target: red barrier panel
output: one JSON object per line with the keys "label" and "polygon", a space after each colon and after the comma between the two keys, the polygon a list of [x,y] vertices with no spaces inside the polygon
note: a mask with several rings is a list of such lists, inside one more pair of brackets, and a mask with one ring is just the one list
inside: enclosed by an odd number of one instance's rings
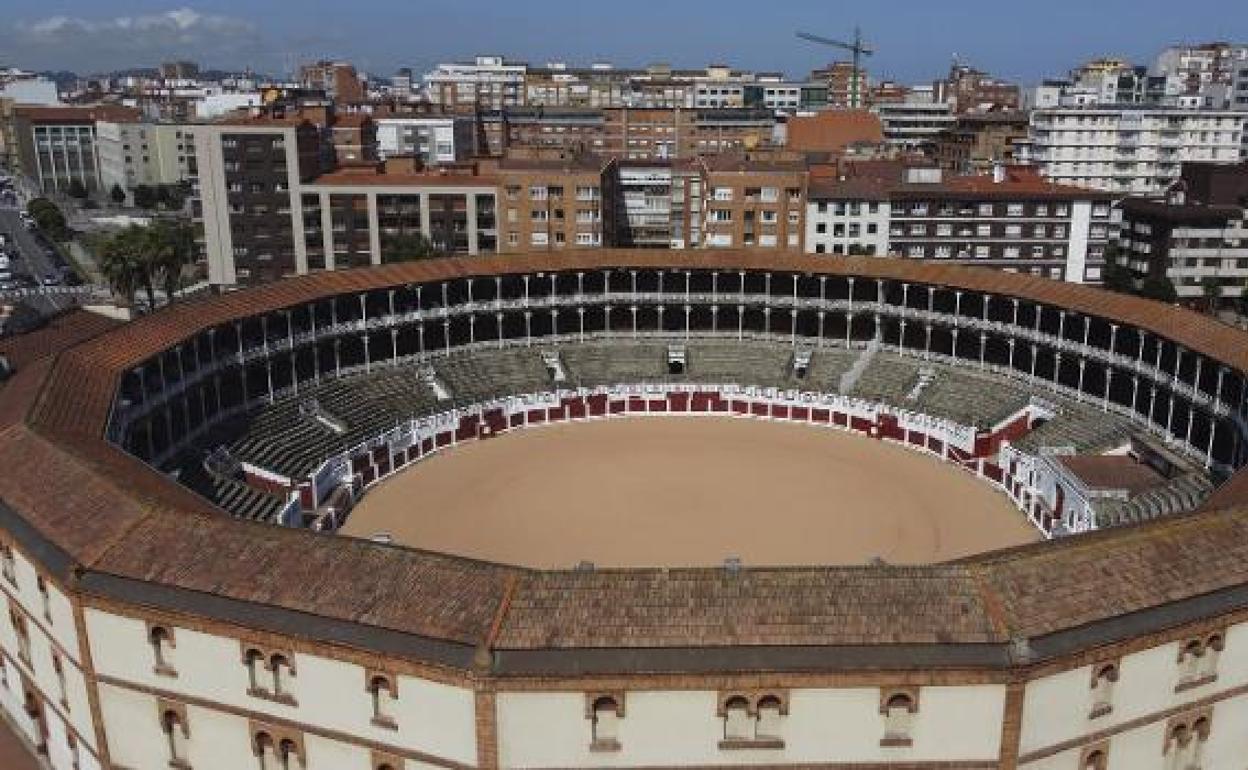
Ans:
{"label": "red barrier panel", "polygon": [[667,404],[670,411],[683,413],[689,411],[689,404],[690,398],[688,393],[670,393],[667,400]]}
{"label": "red barrier panel", "polygon": [[527,412],[527,419],[528,423],[542,423],[546,422],[546,409],[534,409]]}
{"label": "red barrier panel", "polygon": [[832,416],[829,410],[816,408],[812,410],[811,417],[812,420],[819,423],[826,423],[830,422]]}
{"label": "red barrier panel", "polygon": [[793,407],[791,410],[791,416],[793,420],[808,421],[810,418],[810,410],[806,407]]}
{"label": "red barrier panel", "polygon": [[435,442],[437,447],[442,448],[452,444],[452,433],[449,431],[439,432],[435,437]]}
{"label": "red barrier panel", "polygon": [[601,394],[588,396],[588,411],[591,416],[602,416],[606,413],[608,401],[608,396]]}
{"label": "red barrier panel", "polygon": [[788,405],[774,404],[771,407],[771,416],[775,418],[784,419],[788,419],[790,414],[790,409]]}
{"label": "red barrier panel", "polygon": [[624,400],[614,400],[609,402],[609,412],[612,414],[622,414],[626,412],[628,408],[628,402]]}
{"label": "red barrier panel", "polygon": [[733,399],[732,404],[732,409],[735,414],[749,414],[750,408],[748,402]]}

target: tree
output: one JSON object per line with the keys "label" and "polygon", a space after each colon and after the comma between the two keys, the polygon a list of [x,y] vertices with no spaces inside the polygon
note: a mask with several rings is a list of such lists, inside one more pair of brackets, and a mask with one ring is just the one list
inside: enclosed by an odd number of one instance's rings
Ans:
{"label": "tree", "polygon": [[110,237],[103,245],[100,251],[100,269],[113,292],[123,298],[127,304],[133,304],[137,289],[143,282],[141,277],[142,265],[140,259],[142,228],[132,226]]}
{"label": "tree", "polygon": [[84,184],[79,179],[73,179],[70,183],[67,189],[67,194],[71,197],[80,200],[86,199],[88,195],[88,191]]}
{"label": "tree", "polygon": [[1107,261],[1102,271],[1102,284],[1105,289],[1122,293],[1130,293],[1134,291],[1134,280],[1132,272],[1127,268],[1121,265]]}
{"label": "tree", "polygon": [[1151,276],[1143,280],[1140,289],[1141,296],[1163,302],[1170,303],[1177,301],[1177,290],[1169,278],[1162,276]]}
{"label": "tree", "polygon": [[1206,311],[1211,314],[1216,314],[1220,301],[1222,293],[1220,280],[1212,276],[1208,276],[1201,279],[1200,283]]}
{"label": "tree", "polygon": [[120,206],[124,204],[127,196],[123,188],[118,184],[114,184],[110,192],[110,198],[116,206]]}
{"label": "tree", "polygon": [[159,280],[166,294],[166,302],[171,303],[180,287],[185,266],[190,263],[194,250],[194,234],[190,225],[184,222],[165,220],[157,220],[148,230],[149,250],[147,267],[153,277]]}
{"label": "tree", "polygon": [[68,231],[64,215],[56,205],[46,198],[40,197],[31,200],[27,205],[27,211],[31,216],[40,230],[54,240],[61,241],[67,237]]}
{"label": "tree", "polygon": [[134,188],[132,195],[134,205],[139,208],[146,209],[150,209],[155,208],[157,201],[157,191],[147,185],[139,185]]}
{"label": "tree", "polygon": [[382,263],[415,261],[440,256],[439,252],[427,238],[420,234],[386,236],[381,245]]}
{"label": "tree", "polygon": [[162,185],[157,188],[156,197],[159,204],[168,210],[174,211],[181,210],[185,203],[186,193],[180,185]]}

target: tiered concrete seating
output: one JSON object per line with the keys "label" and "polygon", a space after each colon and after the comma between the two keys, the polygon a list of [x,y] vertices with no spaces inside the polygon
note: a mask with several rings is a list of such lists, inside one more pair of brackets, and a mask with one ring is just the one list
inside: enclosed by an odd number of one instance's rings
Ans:
{"label": "tiered concrete seating", "polygon": [[1103,500],[1097,506],[1097,523],[1099,528],[1139,522],[1196,508],[1206,499],[1213,489],[1212,481],[1198,473],[1187,473],[1173,478],[1165,484],[1148,490],[1126,501],[1114,500]]}
{"label": "tiered concrete seating", "polygon": [[550,389],[552,382],[539,351],[529,348],[481,351],[471,355],[457,355],[434,362],[434,367],[441,379],[451,391],[452,397],[456,402],[478,402],[512,394]]}
{"label": "tiered concrete seating", "polygon": [[665,345],[625,341],[613,343],[597,343],[560,347],[567,369],[569,384],[574,386],[593,387],[631,382],[660,382],[668,380],[667,365],[667,349]]}
{"label": "tiered concrete seating", "polygon": [[1018,412],[1030,402],[1030,395],[1025,389],[1001,377],[988,377],[972,370],[965,370],[945,365],[932,365],[935,375],[926,385],[913,403],[917,410],[946,417],[964,425],[988,428]]}
{"label": "tiered concrete seating", "polygon": [[1052,399],[1061,406],[1062,412],[1054,419],[1039,426],[1015,443],[1021,451],[1036,453],[1043,447],[1073,447],[1078,453],[1094,453],[1115,448],[1123,444],[1135,429],[1128,419],[1086,404],[1081,404],[1069,399]]}
{"label": "tiered concrete seating", "polygon": [[919,375],[920,365],[917,361],[879,352],[874,357],[863,372],[857,384],[850,395],[860,398],[909,408],[913,406],[906,401],[906,397],[913,387]]}
{"label": "tiered concrete seating", "polygon": [[688,345],[688,365],[684,379],[695,382],[772,387],[792,387],[790,364],[793,353],[792,347],[757,341],[699,341]]}

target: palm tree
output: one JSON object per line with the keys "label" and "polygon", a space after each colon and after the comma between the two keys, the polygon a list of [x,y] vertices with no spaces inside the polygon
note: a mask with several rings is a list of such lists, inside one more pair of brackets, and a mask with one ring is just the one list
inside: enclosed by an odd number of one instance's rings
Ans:
{"label": "palm tree", "polygon": [[149,229],[149,236],[152,241],[151,267],[153,276],[158,276],[166,294],[166,303],[173,302],[176,291],[180,288],[184,267],[190,262],[194,247],[194,236],[190,227],[184,223],[177,223],[161,220],[153,224]]}
{"label": "palm tree", "polygon": [[140,263],[133,235],[126,231],[111,236],[102,246],[100,257],[100,268],[114,293],[122,297],[128,305],[133,305],[137,288],[140,283],[139,275]]}

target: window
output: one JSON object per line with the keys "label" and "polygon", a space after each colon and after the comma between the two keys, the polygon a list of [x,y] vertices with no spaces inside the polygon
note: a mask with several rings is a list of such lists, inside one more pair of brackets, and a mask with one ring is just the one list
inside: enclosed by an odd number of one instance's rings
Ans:
{"label": "window", "polygon": [[765,210],[761,212],[761,221],[765,224],[775,224],[777,221],[777,212]]}
{"label": "window", "polygon": [[1088,719],[1094,719],[1106,715],[1112,711],[1112,704],[1113,688],[1119,677],[1118,663],[1111,662],[1094,666],[1091,683],[1092,701]]}
{"label": "window", "polygon": [[548,196],[548,189],[544,186],[538,185],[534,185],[529,187],[529,197],[533,200],[546,200]]}
{"label": "window", "polygon": [[1007,216],[1014,217],[1021,217],[1024,213],[1024,205],[1021,203],[1011,203],[1007,205]]}
{"label": "window", "polygon": [[886,747],[904,747],[912,745],[913,720],[918,708],[918,692],[910,690],[881,691],[881,702],[880,711],[884,718],[884,733],[879,745]]}
{"label": "window", "polygon": [[164,626],[151,625],[148,630],[148,639],[153,655],[153,670],[157,675],[176,677],[177,673],[173,667],[169,658],[169,650],[175,647],[172,630]]}
{"label": "window", "polygon": [[618,722],[624,717],[623,693],[613,693],[611,694],[592,694],[587,697],[588,712],[587,716],[590,721],[591,733],[590,750],[596,752],[620,751],[621,746],[618,733]]}
{"label": "window", "polygon": [[189,739],[189,729],[184,708],[180,706],[162,702],[160,720],[161,728],[165,735],[169,757],[169,766],[176,768],[191,768],[187,759],[186,744]]}
{"label": "window", "polygon": [[749,695],[740,693],[721,694],[719,714],[723,727],[723,738],[719,744],[719,749],[779,749],[784,747],[782,732],[783,717],[787,714],[787,693],[766,692]]}
{"label": "window", "polygon": [[716,222],[727,223],[732,221],[732,211],[728,209],[712,209],[710,213],[712,222]]}
{"label": "window", "polygon": [[282,735],[279,731],[262,728],[256,731],[253,738],[253,750],[259,759],[260,770],[295,770],[305,767],[301,742],[294,737]]}
{"label": "window", "polygon": [[986,224],[976,225],[976,236],[985,238],[991,236],[991,226]]}
{"label": "window", "polygon": [[370,697],[372,712],[371,721],[373,725],[389,729],[397,729],[397,724],[389,710],[389,701],[396,700],[398,696],[393,676],[376,672],[369,672],[367,690]]}
{"label": "window", "polygon": [[1201,766],[1201,761],[1210,731],[1211,723],[1211,711],[1206,710],[1192,714],[1187,714],[1174,717],[1167,723],[1165,743],[1163,748],[1164,766],[1167,770],[1198,770]]}
{"label": "window", "polygon": [[1015,224],[1005,226],[1005,236],[1008,238],[1020,238],[1022,235],[1022,226]]}
{"label": "window", "polygon": [[266,652],[256,647],[244,647],[243,661],[248,673],[249,695],[279,702],[292,706],[297,705],[290,688],[289,680],[295,676],[295,670],[291,656],[282,652]]}
{"label": "window", "polygon": [[547,233],[543,232],[534,232],[530,234],[530,239],[531,245],[540,246],[545,246],[549,244],[549,237]]}
{"label": "window", "polygon": [[992,203],[982,203],[984,204],[979,204],[977,209],[979,216],[986,216],[988,217],[993,216],[994,211]]}
{"label": "window", "polygon": [[67,694],[66,679],[62,659],[60,655],[57,651],[53,650],[51,654],[53,670],[57,681],[58,695],[58,699],[61,705],[68,711],[69,706]]}
{"label": "window", "polygon": [[1108,764],[1108,744],[1099,744],[1084,749],[1078,766],[1079,770],[1107,770]]}
{"label": "window", "polygon": [[18,641],[18,653],[20,658],[29,664],[31,660],[31,642],[26,619],[20,608],[10,603],[9,614],[10,622]]}
{"label": "window", "polygon": [[1188,640],[1180,649],[1178,660],[1179,675],[1175,690],[1177,692],[1201,686],[1214,681],[1217,677],[1217,660],[1224,645],[1224,636],[1220,633],[1214,633],[1202,638]]}
{"label": "window", "polygon": [[0,543],[0,574],[11,584],[16,585],[15,557],[13,549],[8,544]]}
{"label": "window", "polygon": [[732,188],[724,187],[715,187],[713,194],[713,199],[717,201],[729,201],[733,200],[733,192]]}

